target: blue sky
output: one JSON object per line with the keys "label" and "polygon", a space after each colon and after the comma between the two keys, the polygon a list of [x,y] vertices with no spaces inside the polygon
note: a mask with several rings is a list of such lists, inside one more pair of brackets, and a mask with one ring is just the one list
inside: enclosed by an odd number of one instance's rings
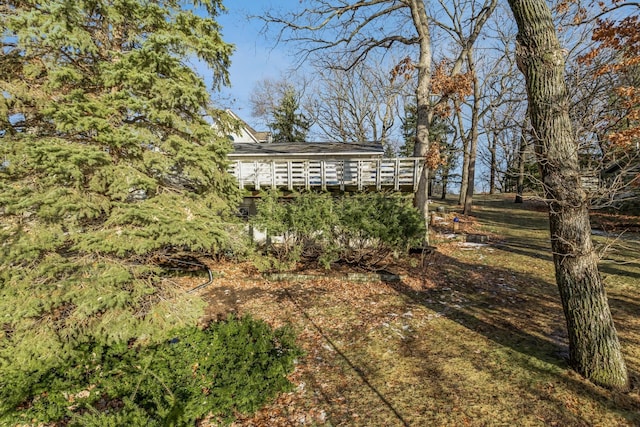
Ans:
{"label": "blue sky", "polygon": [[260,33],[264,23],[258,19],[248,19],[249,15],[260,15],[266,10],[274,8],[300,7],[299,0],[224,0],[223,4],[227,8],[227,12],[220,15],[217,20],[222,27],[223,38],[226,42],[234,44],[236,49],[232,57],[232,64],[230,69],[231,87],[223,90],[222,106],[230,108],[251,125],[259,125],[252,116],[249,101],[250,94],[257,82],[266,78],[280,78],[292,64],[292,54],[288,46],[282,45],[275,46],[273,38]]}

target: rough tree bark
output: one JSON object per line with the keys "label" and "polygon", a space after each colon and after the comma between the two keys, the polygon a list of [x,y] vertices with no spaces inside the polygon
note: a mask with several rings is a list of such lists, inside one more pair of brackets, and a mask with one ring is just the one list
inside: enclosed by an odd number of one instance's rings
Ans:
{"label": "rough tree bark", "polygon": [[565,53],[559,43],[550,10],[545,0],[509,0],[519,31],[517,38],[517,55],[518,65],[526,80],[531,123],[534,131],[534,141],[537,159],[541,166],[545,195],[549,202],[549,210],[551,241],[557,282],[567,324],[569,339],[569,362],[576,371],[596,384],[615,389],[627,389],[629,384],[628,375],[609,307],[605,290],[597,267],[598,257],[592,244],[587,197],[581,185],[577,143],[573,136],[568,110],[569,103],[564,77]]}

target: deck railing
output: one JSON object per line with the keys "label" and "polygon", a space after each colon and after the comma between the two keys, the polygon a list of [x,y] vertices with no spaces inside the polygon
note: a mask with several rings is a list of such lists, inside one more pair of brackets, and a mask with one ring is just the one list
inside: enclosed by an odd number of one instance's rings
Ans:
{"label": "deck railing", "polygon": [[329,188],[352,189],[362,190],[366,188],[374,188],[378,190],[385,188],[392,188],[396,191],[416,191],[423,163],[422,158],[386,158],[380,159],[324,160],[234,160],[230,167],[230,171],[235,177],[241,189],[250,188],[258,190],[262,188],[285,188],[289,190],[319,188],[324,190]]}

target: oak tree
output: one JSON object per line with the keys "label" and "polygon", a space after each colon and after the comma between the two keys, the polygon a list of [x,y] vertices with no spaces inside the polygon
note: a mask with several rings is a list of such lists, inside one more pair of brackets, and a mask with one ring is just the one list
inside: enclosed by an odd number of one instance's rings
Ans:
{"label": "oak tree", "polygon": [[582,187],[577,144],[573,134],[569,114],[569,99],[564,77],[566,52],[560,45],[550,10],[545,0],[508,0],[519,28],[517,39],[517,54],[518,66],[525,77],[529,103],[529,114],[533,131],[533,141],[541,172],[545,195],[549,205],[551,242],[557,282],[566,320],[569,337],[569,361],[575,370],[594,383],[612,388],[625,389],[629,385],[628,375],[610,310],[603,282],[598,270],[598,257],[592,241],[587,195]]}
{"label": "oak tree", "polygon": [[314,73],[313,108],[315,116],[314,124],[317,125],[323,138],[330,141],[357,142],[375,141],[381,143],[388,155],[394,154],[398,144],[394,137],[394,132],[397,127],[400,105],[403,99],[411,95],[413,79],[402,76],[394,76],[389,73],[396,61],[385,60],[383,55],[375,55],[348,68],[350,61],[346,61],[347,65],[342,66],[331,61],[317,60],[313,66]]}
{"label": "oak tree", "polygon": [[[608,183],[608,188],[601,192],[598,202],[605,205],[612,204],[619,205],[626,202],[636,203],[639,198],[640,176],[639,170],[640,160],[640,19],[638,15],[640,5],[634,2],[614,2],[610,5],[601,4],[592,40],[598,45],[581,59],[582,64],[589,66],[594,72],[595,80],[604,78],[608,83],[609,94],[602,101],[604,113],[597,125],[598,140],[604,168],[614,172]],[[614,18],[614,12],[624,12],[623,17]]]}
{"label": "oak tree", "polygon": [[[298,42],[300,49],[300,62],[322,52],[330,52],[342,66],[347,58],[354,64],[366,58],[376,50],[398,49],[398,57],[403,57],[404,52],[411,54],[411,60],[404,64],[416,73],[415,97],[417,101],[415,149],[414,156],[425,158],[425,162],[413,202],[426,219],[428,215],[428,188],[429,174],[428,159],[432,153],[430,149],[429,127],[434,114],[434,104],[431,80],[433,69],[433,48],[431,34],[434,13],[423,0],[365,0],[356,2],[328,1],[308,1],[305,8],[284,15],[267,13],[262,17],[266,22],[280,28],[279,41]],[[480,30],[495,7],[496,0],[474,1],[473,13],[467,19],[469,31],[466,35],[463,48],[458,53],[451,71],[455,74],[461,72],[468,48],[472,46],[480,35]]]}

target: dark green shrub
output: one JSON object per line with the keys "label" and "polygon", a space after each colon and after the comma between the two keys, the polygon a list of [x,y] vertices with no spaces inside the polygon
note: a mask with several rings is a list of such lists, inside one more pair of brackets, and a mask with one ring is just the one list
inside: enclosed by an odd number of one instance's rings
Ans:
{"label": "dark green shrub", "polygon": [[411,245],[420,244],[424,236],[424,222],[419,213],[404,196],[381,193],[365,193],[334,199],[327,193],[306,193],[297,195],[286,201],[280,200],[277,192],[268,192],[258,206],[258,213],[253,222],[256,227],[267,230],[273,235],[281,235],[283,239],[282,243],[274,244],[267,248],[267,255],[256,259],[259,268],[281,270],[290,268],[300,260],[315,260],[328,269],[334,262],[343,261],[367,268],[373,268],[392,253],[406,252]]}
{"label": "dark green shrub", "polygon": [[259,269],[266,270],[285,270],[291,268],[302,259],[316,259],[324,253],[328,236],[332,234],[337,224],[337,216],[335,212],[335,204],[329,193],[316,193],[312,192],[295,194],[291,199],[281,200],[277,191],[267,191],[257,206],[257,214],[251,223],[259,229],[264,230],[271,236],[278,236],[279,242],[270,242],[266,256],[256,258],[256,263]]}
{"label": "dark green shrub", "polygon": [[53,422],[63,420],[71,425],[85,426],[158,425],[189,425],[209,414],[226,421],[231,421],[235,412],[244,413],[254,412],[278,393],[290,389],[291,385],[286,376],[294,368],[294,360],[302,355],[289,328],[273,330],[264,322],[245,317],[241,319],[230,318],[226,321],[213,324],[204,330],[193,328],[176,331],[176,338],[169,342],[150,346],[115,345],[107,347],[93,344],[78,347],[68,362],[35,377],[23,373],[18,381],[5,376],[0,381],[0,422]]}
{"label": "dark green shrub", "polygon": [[288,232],[291,226],[288,223],[287,205],[280,201],[280,192],[276,190],[269,190],[262,193],[260,198],[257,203],[257,213],[251,220],[251,224],[263,230],[270,235],[282,235]]}
{"label": "dark green shrub", "polygon": [[412,206],[407,198],[397,195],[381,193],[362,193],[349,197],[343,197],[339,203],[338,213],[340,226],[333,239],[338,242],[339,254],[341,260],[364,267],[374,267],[393,252],[398,253],[406,252],[410,246],[420,244],[425,232],[424,221],[417,210]]}

